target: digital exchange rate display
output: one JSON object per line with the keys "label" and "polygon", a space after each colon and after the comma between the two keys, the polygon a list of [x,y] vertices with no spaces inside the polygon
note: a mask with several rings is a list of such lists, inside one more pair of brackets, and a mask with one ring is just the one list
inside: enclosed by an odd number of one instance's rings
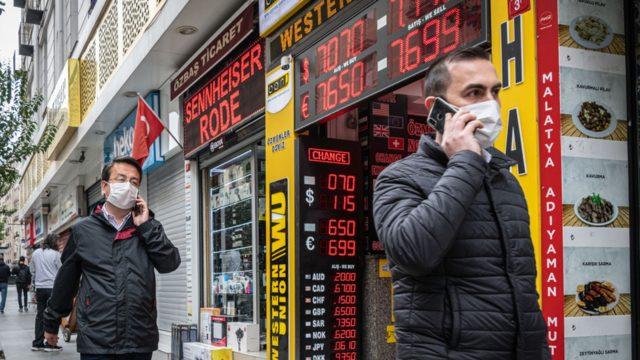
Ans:
{"label": "digital exchange rate display", "polygon": [[363,188],[360,143],[330,139],[320,139],[308,137],[300,137],[298,149],[298,193],[297,215],[298,242],[297,246],[298,282],[298,320],[300,325],[298,359],[337,360],[355,360],[361,358],[362,283],[363,263],[365,247],[362,234],[363,204]]}
{"label": "digital exchange rate display", "polygon": [[296,114],[296,130],[300,129],[330,115],[340,112],[362,100],[405,81],[414,75],[423,72],[437,58],[458,48],[473,46],[487,41],[488,7],[487,0],[379,0],[296,57],[296,104],[299,110]]}

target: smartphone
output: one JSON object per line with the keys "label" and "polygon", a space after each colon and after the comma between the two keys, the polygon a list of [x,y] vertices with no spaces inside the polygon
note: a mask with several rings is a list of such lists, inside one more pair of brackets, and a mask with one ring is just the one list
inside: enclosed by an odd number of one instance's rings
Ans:
{"label": "smartphone", "polygon": [[427,123],[434,128],[440,133],[443,133],[446,116],[447,113],[454,114],[460,111],[456,107],[448,103],[440,97],[436,97],[436,98],[427,119]]}

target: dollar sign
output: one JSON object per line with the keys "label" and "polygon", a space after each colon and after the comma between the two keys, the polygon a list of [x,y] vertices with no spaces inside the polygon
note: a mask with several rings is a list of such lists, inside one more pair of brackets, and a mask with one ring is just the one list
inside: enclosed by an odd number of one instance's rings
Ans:
{"label": "dollar sign", "polygon": [[311,206],[315,200],[314,195],[314,191],[311,189],[307,189],[306,194],[306,202],[307,202],[309,206]]}

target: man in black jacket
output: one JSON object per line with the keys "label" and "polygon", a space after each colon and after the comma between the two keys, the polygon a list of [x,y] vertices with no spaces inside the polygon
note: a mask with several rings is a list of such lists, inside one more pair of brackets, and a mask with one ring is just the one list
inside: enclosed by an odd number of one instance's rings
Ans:
{"label": "man in black jacket", "polygon": [[45,336],[48,344],[56,345],[58,338],[57,334],[61,318],[69,314],[72,309],[73,298],[77,293],[76,304],[78,331],[77,348],[82,360],[106,359],[148,360],[157,348],[158,342],[155,278],[154,268],[161,273],[167,273],[175,270],[181,263],[179,252],[166,237],[162,226],[149,211],[146,202],[137,194],[143,175],[140,165],[130,156],[115,159],[102,170],[102,190],[106,198],[106,203],[95,210],[93,214],[72,227],[70,239],[62,255],[62,266],[56,278],[52,294],[45,312]]}
{"label": "man in black jacket", "polygon": [[4,258],[0,256],[0,314],[4,314],[4,310],[5,308],[8,289],[8,284],[9,278],[11,274],[11,270],[8,265],[4,264]]}
{"label": "man in black jacket", "polygon": [[509,169],[516,163],[491,146],[501,129],[499,94],[501,85],[487,53],[477,48],[454,51],[435,63],[425,77],[426,108],[431,108],[437,96],[447,102],[453,110],[446,115],[443,128],[435,137],[423,136],[418,151],[384,170],[376,182],[373,207],[376,228],[389,260],[394,286],[394,303],[398,359],[441,359],[538,360],[550,358],[546,337],[546,327],[538,303],[534,252],[530,236],[528,208],[521,188]]}
{"label": "man in black jacket", "polygon": [[18,264],[12,269],[12,273],[16,276],[16,287],[18,296],[19,312],[28,311],[28,293],[31,282],[32,277],[31,272],[29,268],[25,263],[25,257],[21,256]]}

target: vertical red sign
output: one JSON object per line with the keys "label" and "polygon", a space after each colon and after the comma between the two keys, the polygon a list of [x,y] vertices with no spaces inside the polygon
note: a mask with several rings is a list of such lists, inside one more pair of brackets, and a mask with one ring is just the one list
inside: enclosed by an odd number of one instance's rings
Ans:
{"label": "vertical red sign", "polygon": [[538,54],[538,87],[540,162],[542,168],[540,172],[541,190],[541,227],[542,239],[541,243],[542,279],[542,308],[548,331],[547,336],[553,359],[564,359],[563,269],[563,237],[561,143],[559,68],[558,41],[559,29],[557,17],[558,12],[556,0],[542,0],[537,3],[537,51],[544,49],[544,55]]}

